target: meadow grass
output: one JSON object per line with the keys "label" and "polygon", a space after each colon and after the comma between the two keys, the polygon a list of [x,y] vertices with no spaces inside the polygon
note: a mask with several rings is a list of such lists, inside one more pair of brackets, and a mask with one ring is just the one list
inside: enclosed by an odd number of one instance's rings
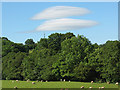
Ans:
{"label": "meadow grass", "polygon": [[[101,83],[95,83],[91,84],[90,82],[73,82],[75,81],[71,82],[67,82],[69,81],[64,82],[56,81],[57,82],[53,81],[45,82],[39,82],[35,81],[34,80],[35,84],[32,84],[33,81],[28,81],[30,82],[24,81],[20,81],[16,82],[15,80],[2,80],[2,88],[14,88],[16,86],[19,88],[81,88],[79,87],[84,86],[86,88],[92,87],[95,88],[103,87],[108,88],[118,88],[118,85],[113,84]],[[15,82],[12,82],[13,81]]]}

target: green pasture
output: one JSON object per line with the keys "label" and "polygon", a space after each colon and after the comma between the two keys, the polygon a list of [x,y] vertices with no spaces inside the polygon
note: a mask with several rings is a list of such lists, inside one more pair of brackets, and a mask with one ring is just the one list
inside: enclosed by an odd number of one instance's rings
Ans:
{"label": "green pasture", "polygon": [[[17,82],[13,80],[2,80],[2,88],[14,88],[16,86],[19,88],[81,88],[79,87],[84,86],[86,88],[92,87],[95,88],[103,87],[108,88],[118,88],[118,85],[116,85],[113,83],[109,84],[105,83],[95,83],[91,84],[90,82],[73,82],[75,81],[71,82],[73,81],[69,82],[68,81],[62,82],[58,81],[54,82],[56,81],[43,82],[31,81],[28,82],[26,81],[19,81]],[[35,84],[32,84],[32,82],[35,82]]]}

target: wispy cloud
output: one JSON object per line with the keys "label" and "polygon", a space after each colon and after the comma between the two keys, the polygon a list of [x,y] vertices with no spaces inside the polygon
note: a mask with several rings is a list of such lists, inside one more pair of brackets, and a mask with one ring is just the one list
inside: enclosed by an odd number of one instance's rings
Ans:
{"label": "wispy cloud", "polygon": [[64,18],[62,19],[55,19],[46,21],[42,24],[36,28],[36,31],[49,31],[64,30],[77,30],[83,28],[91,27],[97,25],[98,23],[94,21],[88,20],[84,20],[74,19]]}
{"label": "wispy cloud", "polygon": [[77,7],[67,6],[57,6],[49,8],[48,8],[45,10],[37,14],[30,19],[34,20],[49,19],[55,19],[67,17],[72,16],[79,16],[84,15],[90,13],[90,11],[88,9],[84,8]]}

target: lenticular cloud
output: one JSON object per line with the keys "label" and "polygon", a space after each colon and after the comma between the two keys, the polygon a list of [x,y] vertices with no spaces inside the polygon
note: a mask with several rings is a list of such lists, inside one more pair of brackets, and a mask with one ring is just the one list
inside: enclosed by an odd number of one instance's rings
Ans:
{"label": "lenticular cloud", "polygon": [[74,19],[65,18],[61,19],[55,19],[46,21],[41,25],[36,28],[36,31],[48,31],[63,30],[76,30],[80,29],[94,26],[98,24],[97,22],[89,20],[84,20]]}
{"label": "lenticular cloud", "polygon": [[76,16],[80,16],[90,13],[90,12],[88,9],[84,8],[76,7],[68,6],[54,6],[56,7],[51,7],[46,9],[32,17],[31,19],[34,20],[41,20],[43,19],[48,20],[44,22],[34,30],[35,32],[44,31],[49,31],[64,30],[79,30],[83,28],[86,28],[94,26],[98,24],[96,21],[88,20],[83,20],[77,19],[67,18],[65,17]]}
{"label": "lenticular cloud", "polygon": [[77,7],[67,6],[56,6],[54,7],[48,8],[41,12],[32,17],[31,19],[34,20],[49,19],[54,19],[63,18],[71,16],[79,16],[87,14],[91,11],[87,10],[89,9]]}

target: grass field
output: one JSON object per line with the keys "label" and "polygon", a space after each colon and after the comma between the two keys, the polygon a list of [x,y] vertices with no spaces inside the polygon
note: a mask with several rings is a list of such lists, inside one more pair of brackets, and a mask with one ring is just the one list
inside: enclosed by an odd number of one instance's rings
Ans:
{"label": "grass field", "polygon": [[28,81],[21,81],[15,82],[17,81],[11,82],[14,80],[2,80],[2,88],[14,88],[16,86],[19,88],[79,88],[79,90],[81,86],[85,86],[83,87],[87,88],[91,87],[96,88],[102,87],[109,88],[118,88],[118,85],[113,84],[99,83],[95,83],[91,84],[90,82],[67,82],[69,81],[63,82],[58,81],[60,82],[51,82],[53,81],[49,82],[39,82],[35,81],[34,80],[35,84],[32,84],[32,81],[26,82]]}

